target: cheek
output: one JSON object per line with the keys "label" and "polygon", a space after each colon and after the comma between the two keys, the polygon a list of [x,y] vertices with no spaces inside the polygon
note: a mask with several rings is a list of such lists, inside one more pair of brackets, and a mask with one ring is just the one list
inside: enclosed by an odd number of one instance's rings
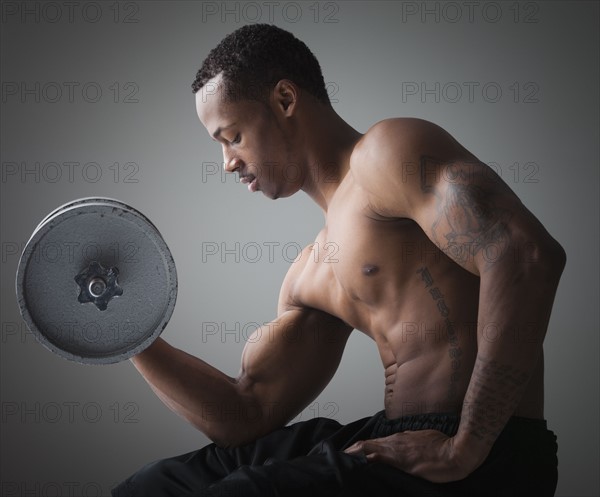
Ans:
{"label": "cheek", "polygon": [[258,118],[253,124],[252,133],[247,137],[248,141],[248,147],[244,154],[244,160],[249,165],[251,164],[261,179],[264,186],[275,183],[279,184],[286,181],[286,176],[294,176],[295,170],[288,172],[290,159],[289,147],[281,130],[272,119],[264,119]]}
{"label": "cheek", "polygon": [[286,148],[282,142],[281,138],[277,133],[272,130],[265,130],[262,134],[257,137],[253,149],[253,156],[256,163],[260,165],[271,164],[269,168],[277,170],[286,163],[287,157]]}

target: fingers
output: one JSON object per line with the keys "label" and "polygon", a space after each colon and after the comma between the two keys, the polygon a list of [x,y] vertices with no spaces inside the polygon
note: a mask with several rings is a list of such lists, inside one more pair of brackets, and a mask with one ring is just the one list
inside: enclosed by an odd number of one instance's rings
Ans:
{"label": "fingers", "polygon": [[419,430],[400,432],[382,438],[359,441],[347,448],[344,452],[353,455],[364,455],[368,462],[374,462],[387,464],[413,475],[437,482],[444,482],[464,478],[468,473],[460,472],[449,451],[452,439],[443,433],[435,430]]}
{"label": "fingers", "polygon": [[347,448],[344,452],[351,455],[357,455],[362,454],[371,462],[384,460],[387,447],[380,439],[372,439],[370,440],[360,441]]}
{"label": "fingers", "polygon": [[376,439],[372,439],[362,440],[355,443],[343,451],[350,454],[354,454],[363,452],[369,448],[381,443],[386,439],[384,438],[378,438]]}
{"label": "fingers", "polygon": [[353,455],[360,454],[363,452],[363,446],[364,442],[363,441],[359,441],[344,450],[345,453]]}

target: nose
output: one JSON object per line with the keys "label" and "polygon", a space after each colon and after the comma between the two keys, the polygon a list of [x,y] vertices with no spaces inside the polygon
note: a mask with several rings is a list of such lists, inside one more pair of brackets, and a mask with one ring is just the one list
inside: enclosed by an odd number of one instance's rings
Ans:
{"label": "nose", "polygon": [[240,158],[234,157],[229,157],[224,151],[224,170],[227,172],[231,173],[236,171],[242,167],[243,163]]}

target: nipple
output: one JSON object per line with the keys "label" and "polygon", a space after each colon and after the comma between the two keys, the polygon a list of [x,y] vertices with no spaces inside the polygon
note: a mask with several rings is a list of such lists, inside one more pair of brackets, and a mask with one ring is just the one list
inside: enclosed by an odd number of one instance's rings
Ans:
{"label": "nipple", "polygon": [[362,271],[364,275],[368,276],[372,276],[374,275],[379,271],[379,267],[375,265],[369,264],[367,264],[363,266]]}

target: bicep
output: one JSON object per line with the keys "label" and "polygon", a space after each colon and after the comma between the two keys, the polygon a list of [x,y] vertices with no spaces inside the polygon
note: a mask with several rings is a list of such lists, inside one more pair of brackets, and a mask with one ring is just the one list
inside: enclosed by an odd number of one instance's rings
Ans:
{"label": "bicep", "polygon": [[340,362],[351,328],[336,318],[316,309],[291,309],[282,313],[274,320],[257,329],[248,340],[242,355],[241,371],[237,381],[241,392],[259,403],[258,407],[276,418],[269,421],[278,424],[284,424],[295,416],[319,394],[333,376]]}

